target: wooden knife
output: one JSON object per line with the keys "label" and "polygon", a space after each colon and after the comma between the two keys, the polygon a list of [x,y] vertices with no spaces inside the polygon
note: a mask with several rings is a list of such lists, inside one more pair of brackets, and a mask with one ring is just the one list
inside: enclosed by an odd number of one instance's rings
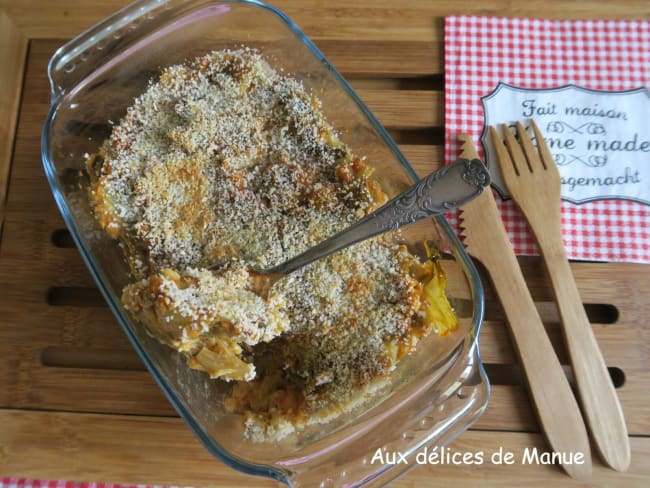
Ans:
{"label": "wooden knife", "polygon": [[[560,464],[571,477],[578,478],[589,476],[592,470],[591,454],[587,431],[578,404],[548,336],[527,286],[504,226],[492,192],[489,190],[460,208],[461,235],[469,254],[480,261],[487,270],[505,312],[511,335],[527,384],[529,394],[548,443],[561,460]],[[478,158],[470,136],[460,134],[461,150],[460,157],[470,159]]]}

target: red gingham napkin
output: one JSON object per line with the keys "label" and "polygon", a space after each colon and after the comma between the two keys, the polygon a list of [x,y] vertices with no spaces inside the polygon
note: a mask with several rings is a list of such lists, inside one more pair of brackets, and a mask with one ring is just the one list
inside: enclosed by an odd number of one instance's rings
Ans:
{"label": "red gingham napkin", "polygon": [[[459,150],[456,137],[460,132],[469,134],[482,157],[482,149],[479,138],[483,129],[484,116],[481,98],[493,91],[499,82],[525,88],[552,88],[570,84],[597,90],[624,90],[650,86],[650,21],[578,20],[552,20],[466,16],[453,16],[445,18],[445,93],[446,161],[456,159]],[[569,258],[584,260],[650,262],[650,207],[634,201],[610,199],[578,204],[562,201],[562,220],[564,241]],[[537,255],[536,246],[523,218],[511,200],[502,201],[497,196],[497,202],[516,254]]]}

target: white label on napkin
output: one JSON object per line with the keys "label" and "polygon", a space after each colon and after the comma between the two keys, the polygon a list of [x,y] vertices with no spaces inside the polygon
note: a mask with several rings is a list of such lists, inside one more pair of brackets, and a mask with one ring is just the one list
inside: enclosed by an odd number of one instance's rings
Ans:
{"label": "white label on napkin", "polygon": [[500,176],[494,150],[487,129],[489,125],[507,124],[534,119],[543,134],[558,165],[562,180],[562,198],[575,203],[604,199],[627,199],[650,205],[650,92],[645,88],[619,92],[591,90],[571,85],[554,89],[521,89],[500,82],[496,89],[482,100],[485,117],[485,129],[481,137],[488,167],[491,173],[493,184],[502,196],[508,196]]}

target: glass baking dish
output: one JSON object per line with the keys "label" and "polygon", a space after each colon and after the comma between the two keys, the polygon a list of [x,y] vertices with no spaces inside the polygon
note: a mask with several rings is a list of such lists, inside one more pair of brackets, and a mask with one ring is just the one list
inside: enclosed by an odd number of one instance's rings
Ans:
{"label": "glass baking dish", "polygon": [[[416,251],[426,239],[442,251],[442,263],[448,277],[448,295],[459,317],[459,330],[445,337],[429,337],[421,341],[414,353],[402,360],[388,382],[370,401],[324,425],[313,426],[270,446],[245,439],[241,418],[226,412],[222,403],[228,385],[188,368],[179,354],[149,336],[142,325],[132,320],[120,302],[121,289],[128,283],[129,271],[119,246],[96,226],[87,200],[84,155],[95,152],[130,105],[162,67],[185,61],[212,50],[247,45],[259,49],[272,66],[299,79],[322,100],[325,115],[354,153],[367,156],[386,192],[392,197],[417,180],[416,174],[384,129],[343,78],[316,47],[285,14],[272,7],[256,1],[144,0],[126,7],[58,49],[47,69],[51,86],[51,108],[42,133],[42,158],[53,195],[87,266],[115,316],[147,368],[176,410],[210,453],[229,466],[249,474],[267,476],[293,486],[380,486],[415,465],[415,454],[426,446],[444,446],[470,426],[486,408],[490,390],[479,358],[478,336],[483,314],[483,291],[475,268],[444,217],[408,226],[401,237]],[[412,462],[392,466],[372,460],[378,449],[401,453]]]}

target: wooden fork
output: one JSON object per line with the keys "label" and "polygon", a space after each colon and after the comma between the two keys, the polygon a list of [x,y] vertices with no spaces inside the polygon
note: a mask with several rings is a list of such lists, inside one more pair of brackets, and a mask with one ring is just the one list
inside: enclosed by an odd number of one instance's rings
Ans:
{"label": "wooden fork", "polygon": [[535,123],[530,121],[538,144],[536,149],[522,124],[516,123],[519,142],[507,126],[502,126],[506,147],[494,126],[489,128],[503,180],[511,196],[524,215],[534,235],[547,269],[561,321],[579,396],[584,415],[597,448],[605,463],[617,471],[625,471],[630,464],[630,446],[623,412],[612,383],[605,362],[586,314],[567,259],[561,232],[560,209],[560,176],[549,149]]}

